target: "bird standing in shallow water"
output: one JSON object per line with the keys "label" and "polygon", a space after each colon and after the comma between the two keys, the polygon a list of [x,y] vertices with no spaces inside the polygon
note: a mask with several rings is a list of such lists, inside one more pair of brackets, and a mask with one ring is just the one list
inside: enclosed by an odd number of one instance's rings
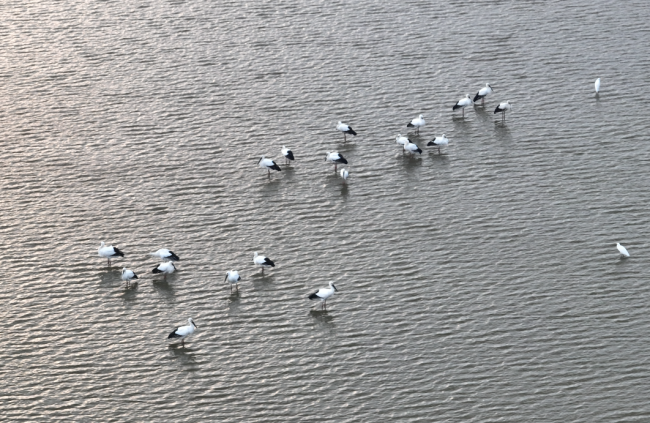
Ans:
{"label": "bird standing in shallow water", "polygon": [[466,96],[458,101],[453,107],[452,110],[462,109],[462,117],[464,117],[464,108],[472,104],[472,102],[471,98],[469,94],[466,94]]}
{"label": "bird standing in shallow water", "polygon": [[241,279],[237,271],[233,270],[230,271],[228,271],[224,280],[224,282],[228,281],[231,285],[230,287],[231,289],[231,294],[232,292],[232,285],[235,285],[238,293],[238,283]]}
{"label": "bird standing in shallow water", "polygon": [[447,146],[449,141],[445,136],[443,133],[442,137],[437,137],[433,140],[428,143],[427,146],[437,146],[438,148],[438,153],[441,154],[440,151],[441,146]]}
{"label": "bird standing in shallow water", "polygon": [[481,105],[483,106],[484,105],[485,97],[486,97],[494,91],[488,82],[485,87],[479,90],[475,96],[473,100],[473,102],[475,102],[480,99],[481,101]]}
{"label": "bird standing in shallow water", "polygon": [[356,136],[357,134],[349,125],[345,124],[340,121],[338,121],[338,123],[336,127],[336,129],[342,132],[343,132],[344,138],[344,143],[346,140],[346,134],[350,134]]}
{"label": "bird standing in shallow water", "polygon": [[512,105],[508,102],[510,101],[505,101],[507,102],[501,103],[495,108],[494,114],[496,114],[500,112],[502,113],[502,121],[505,121],[505,115],[506,111],[512,110]]}
{"label": "bird standing in shallow water", "polygon": [[180,258],[173,252],[167,249],[160,249],[153,253],[149,253],[149,255],[157,257],[164,261],[180,261]]}
{"label": "bird standing in shallow water", "polygon": [[124,257],[124,253],[120,251],[117,247],[109,246],[105,246],[105,243],[102,241],[100,246],[98,250],[98,254],[100,257],[107,258],[107,265],[110,266],[111,264],[111,257]]}
{"label": "bird standing in shallow water", "polygon": [[408,122],[407,127],[415,127],[416,129],[415,131],[417,135],[418,134],[421,127],[425,126],[426,123],[424,119],[424,115],[420,114],[419,117],[415,118],[409,123]]}
{"label": "bird standing in shallow water", "polygon": [[281,169],[273,160],[269,159],[266,159],[263,155],[258,162],[259,167],[267,169],[269,178],[270,178],[270,170],[282,171],[281,170]]}
{"label": "bird standing in shallow water", "polygon": [[599,77],[595,82],[595,89],[597,95],[599,93],[601,82]]}
{"label": "bird standing in shallow water", "polygon": [[184,348],[184,339],[192,335],[197,327],[194,323],[193,319],[189,317],[187,326],[177,327],[169,334],[168,339],[181,339],[181,344]]}
{"label": "bird standing in shallow water", "polygon": [[407,151],[413,154],[417,153],[421,155],[422,151],[416,144],[409,142],[403,146],[404,151]]}
{"label": "bird standing in shallow water", "polygon": [[132,279],[138,279],[138,277],[133,271],[129,269],[123,268],[122,270],[121,279],[126,282],[126,288],[130,287],[130,283]]}
{"label": "bird standing in shallow water", "polygon": [[262,268],[262,274],[264,274],[264,269],[267,268],[271,267],[275,267],[275,265],[273,261],[268,258],[264,256],[259,255],[255,251],[253,259],[254,265],[259,266]]}
{"label": "bird standing in shallow water", "polygon": [[328,161],[335,164],[335,173],[337,170],[337,164],[341,163],[342,164],[348,164],[348,162],[340,153],[336,152],[327,152],[326,158],[325,161]]}
{"label": "bird standing in shallow water", "polygon": [[621,255],[627,258],[628,257],[630,257],[630,255],[625,247],[623,246],[619,243],[616,244],[618,250]]}
{"label": "bird standing in shallow water", "polygon": [[169,274],[173,274],[176,269],[173,263],[174,262],[163,262],[151,271],[155,274],[162,273],[164,277],[163,279],[166,280],[166,275]]}
{"label": "bird standing in shallow water", "polygon": [[282,154],[285,158],[285,164],[289,164],[289,161],[293,161],[294,160],[294,156],[292,151],[284,146],[282,146],[281,152]]}
{"label": "bird standing in shallow water", "polygon": [[322,288],[307,297],[311,300],[321,300],[321,309],[326,310],[326,303],[327,299],[334,295],[335,292],[338,292],[337,288],[334,286],[333,282],[329,282],[329,288]]}

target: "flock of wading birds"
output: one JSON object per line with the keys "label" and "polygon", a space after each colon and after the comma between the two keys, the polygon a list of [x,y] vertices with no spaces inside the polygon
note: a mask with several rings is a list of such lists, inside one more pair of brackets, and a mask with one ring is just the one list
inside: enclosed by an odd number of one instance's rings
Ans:
{"label": "flock of wading birds", "polygon": [[[163,261],[151,271],[155,274],[163,274],[163,278],[177,270],[173,262],[181,260],[176,254],[166,248],[149,254],[159,258]],[[460,109],[464,118],[464,109],[480,99],[483,106],[486,97],[493,93],[492,88],[488,82],[473,98],[468,94],[457,102],[452,108],[453,112]],[[320,300],[320,308],[326,311],[326,301],[338,291],[334,284],[330,281],[329,288],[322,288],[307,297],[311,300]],[[191,317],[186,326],[177,327],[169,334],[168,339],[180,339],[183,346],[185,338],[193,334],[197,327]],[[98,251],[100,257],[107,258],[109,267],[111,264],[111,258],[124,257],[124,253],[114,246],[108,246],[102,241]],[[412,154],[421,154],[422,150],[405,136],[398,134],[396,138],[396,143],[402,146],[403,151]],[[275,263],[267,257],[254,252],[253,261],[255,266],[261,267],[263,273],[265,268],[275,267]],[[338,164],[348,164],[347,160],[339,152],[327,152],[326,161],[334,164],[336,173]],[[258,162],[259,167],[267,169],[270,178],[270,170],[281,171],[280,167],[272,160],[262,156]],[[237,270],[231,270],[226,273],[224,282],[230,282],[231,293],[234,284],[238,292],[238,284],[241,278]],[[138,278],[135,272],[123,267],[121,277],[127,288],[131,286],[131,281]],[[441,137],[436,137],[426,145],[439,148],[437,153],[441,154],[440,148],[448,145],[449,141],[443,133]],[[407,124],[407,128],[414,128],[418,135],[421,127],[425,126],[424,115],[420,115]],[[502,121],[505,121],[505,113],[513,109],[509,101],[498,104],[493,114],[502,113]],[[336,127],[337,130],[342,132],[346,142],[346,134],[357,135],[352,127],[339,121]],[[281,152],[287,164],[295,159],[291,150],[283,146]],[[631,257],[626,248],[617,242],[617,248],[622,257]],[[349,177],[349,170],[341,169],[340,174],[344,181]],[[595,90],[598,95],[600,88],[600,77],[595,82]]]}

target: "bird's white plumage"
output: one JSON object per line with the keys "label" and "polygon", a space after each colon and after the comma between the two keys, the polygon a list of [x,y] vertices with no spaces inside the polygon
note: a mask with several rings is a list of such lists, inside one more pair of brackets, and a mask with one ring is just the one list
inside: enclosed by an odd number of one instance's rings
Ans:
{"label": "bird's white plumage", "polygon": [[498,109],[501,109],[498,111],[508,111],[512,109],[512,105],[508,102],[510,101],[506,101],[499,104]]}
{"label": "bird's white plumage", "polygon": [[157,273],[170,274],[174,273],[176,269],[174,265],[171,261],[167,261],[169,262],[164,262],[158,265],[156,268],[159,272],[155,272]]}
{"label": "bird's white plumage", "polygon": [[622,255],[626,257],[630,257],[630,255],[626,248],[619,243],[616,244],[618,250],[620,253]]}
{"label": "bird's white plumage", "polygon": [[168,339],[180,339],[184,346],[184,339],[188,337],[194,333],[197,327],[194,322],[192,318],[188,318],[188,325],[179,327],[177,328],[169,334]]}
{"label": "bird's white plumage", "polygon": [[338,130],[342,132],[345,132],[350,130],[350,127],[346,124],[345,124],[340,121],[338,121],[336,128]]}
{"label": "bird's white plumage", "polygon": [[281,152],[284,157],[290,160],[294,160],[292,151],[284,146],[282,146]]}
{"label": "bird's white plumage", "polygon": [[121,279],[126,282],[130,282],[131,280],[135,278],[137,279],[137,276],[132,270],[124,268],[122,270]]}
{"label": "bird's white plumage", "polygon": [[456,109],[461,108],[463,109],[473,103],[469,94],[465,94],[467,95],[465,97],[460,99],[456,104]]}
{"label": "bird's white plumage", "polygon": [[105,246],[105,243],[102,241],[99,248],[98,249],[98,254],[100,257],[107,258],[116,257],[118,254],[114,246]]}
{"label": "bird's white plumage", "polygon": [[409,152],[413,154],[417,153],[420,154],[423,152],[421,150],[416,144],[412,143],[409,140],[403,147],[404,151],[405,151]]}
{"label": "bird's white plumage", "polygon": [[325,308],[326,300],[335,294],[337,290],[333,283],[334,282],[329,282],[329,288],[322,288],[307,297],[311,300],[321,300],[321,307]]}
{"label": "bird's white plumage", "polygon": [[179,261],[180,259],[178,256],[171,251],[167,249],[160,249],[155,252],[151,253],[148,253],[152,256],[157,257],[163,260],[164,261]]}
{"label": "bird's white plumage", "polygon": [[231,283],[231,284],[235,284],[242,279],[236,270],[232,270],[227,272],[226,277],[227,281]]}
{"label": "bird's white plumage", "polygon": [[271,170],[279,170],[279,167],[273,160],[265,158],[265,156],[262,156],[258,163],[258,167],[266,169],[270,171]]}
{"label": "bird's white plumage", "polygon": [[344,160],[341,154],[337,152],[327,152],[327,155],[326,160],[333,163],[338,163],[343,161]]}
{"label": "bird's white plumage", "polygon": [[344,169],[341,169],[340,174],[340,176],[346,181],[349,175],[349,174],[348,170]]}
{"label": "bird's white plumage", "polygon": [[440,146],[444,146],[448,145],[449,141],[443,133],[441,137],[437,137],[433,140],[430,142],[434,144],[432,145]]}
{"label": "bird's white plumage", "polygon": [[262,269],[272,267],[274,267],[274,263],[269,259],[266,256],[260,255],[259,256],[257,252],[254,252],[254,256],[253,259],[254,265],[262,267]]}
{"label": "bird's white plumage", "polygon": [[595,82],[595,89],[596,93],[599,93],[601,82],[600,78],[597,78]]}
{"label": "bird's white plumage", "polygon": [[478,96],[482,97],[486,97],[493,92],[493,91],[489,83],[486,83],[486,86],[480,89],[478,93]]}
{"label": "bird's white plumage", "polygon": [[423,114],[421,114],[416,118],[412,119],[411,123],[409,124],[416,128],[416,130],[419,130],[419,128],[425,126],[426,122]]}
{"label": "bird's white plumage", "polygon": [[402,146],[406,144],[409,140],[408,138],[403,136],[400,134],[398,134],[395,140],[397,144]]}

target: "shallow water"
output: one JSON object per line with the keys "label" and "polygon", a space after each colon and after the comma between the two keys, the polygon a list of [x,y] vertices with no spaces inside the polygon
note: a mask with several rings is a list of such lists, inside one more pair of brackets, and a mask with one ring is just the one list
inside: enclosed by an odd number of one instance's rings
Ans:
{"label": "shallow water", "polygon": [[[649,385],[648,286],[644,276],[648,246],[649,121],[639,95],[645,91],[650,66],[646,2],[626,2],[618,8],[603,2],[412,2],[398,6],[368,2],[221,4],[201,1],[6,2],[1,6],[0,137],[2,141],[0,222],[4,274],[1,293],[4,340],[1,396],[3,420],[300,422],[414,421],[647,421],[650,415],[646,392]],[[403,155],[393,140],[421,112],[428,123],[413,140],[424,149],[421,158]],[[147,253],[167,247],[180,256],[179,271],[164,280],[150,272],[158,263]],[[467,93],[473,95],[488,81],[495,90],[483,106],[467,109],[464,119],[450,107]],[[325,312],[312,310],[306,296],[332,280],[339,289]],[[167,334],[192,316],[199,328],[183,347],[167,343]],[[324,160],[326,151],[340,151],[349,161],[350,178],[345,185]],[[96,254],[101,240],[127,254],[110,267]],[[251,265],[254,250],[271,257],[278,267],[263,274]],[[119,277],[123,265],[141,275],[136,288],[125,290]],[[270,177],[255,165],[263,153],[284,168]],[[243,278],[237,295],[222,280],[229,269],[238,269]],[[425,143],[444,132],[451,141],[441,156]],[[505,99],[515,106],[503,124],[492,110]],[[342,119],[359,133],[345,142],[334,127]],[[285,168],[280,146],[292,147],[296,162]],[[633,257],[621,261],[615,243],[625,244]],[[601,94],[595,96],[592,82],[601,77]]]}

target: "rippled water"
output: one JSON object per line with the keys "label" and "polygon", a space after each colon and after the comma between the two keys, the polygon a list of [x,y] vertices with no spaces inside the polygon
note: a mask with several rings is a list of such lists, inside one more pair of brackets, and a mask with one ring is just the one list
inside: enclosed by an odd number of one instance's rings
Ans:
{"label": "rippled water", "polygon": [[[0,87],[2,282],[2,420],[287,422],[428,421],[645,421],[649,420],[648,259],[649,121],[643,99],[650,70],[647,2],[412,2],[404,4],[361,2],[244,3],[98,1],[2,3]],[[403,156],[393,139],[421,112],[428,123],[413,140],[425,150],[421,157]],[[150,273],[157,262],[146,253],[168,247],[182,257],[178,272],[164,280]],[[467,93],[473,94],[488,81],[495,87],[484,108],[476,107],[462,119],[450,107]],[[307,295],[333,280],[339,289],[325,312],[311,311]],[[166,342],[167,333],[193,316],[199,329],[184,347]],[[325,152],[337,150],[349,158],[350,179],[345,186],[325,161]],[[100,240],[119,247],[127,256],[109,268],[97,254]],[[278,267],[263,274],[251,265],[254,250],[273,258]],[[123,264],[141,275],[137,288],[125,290],[119,277]],[[270,178],[255,165],[263,153],[284,167]],[[222,281],[228,269],[238,269],[243,278],[238,295]],[[425,142],[444,132],[452,142],[441,156]],[[492,111],[498,102],[508,100],[515,106],[504,125]],[[345,143],[334,127],[340,119],[359,133]],[[297,161],[287,168],[279,158],[282,144],[293,149]],[[614,243],[626,245],[633,257],[620,261]],[[601,95],[594,96],[593,81],[602,78]]]}

